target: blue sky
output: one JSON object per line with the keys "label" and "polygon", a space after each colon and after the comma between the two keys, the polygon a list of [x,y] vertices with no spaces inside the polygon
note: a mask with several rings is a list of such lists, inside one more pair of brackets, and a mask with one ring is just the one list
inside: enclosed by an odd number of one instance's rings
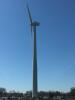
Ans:
{"label": "blue sky", "polygon": [[[37,28],[37,45],[38,65],[38,90],[43,90],[47,91],[52,90],[69,91],[70,88],[75,86],[75,37],[75,0],[28,0],[33,19],[39,21],[41,26]],[[32,88],[32,49],[33,43],[30,30],[29,21],[28,15],[26,7],[26,0],[0,0],[0,87],[4,87],[8,90],[14,89],[17,91],[24,91],[31,90]]]}

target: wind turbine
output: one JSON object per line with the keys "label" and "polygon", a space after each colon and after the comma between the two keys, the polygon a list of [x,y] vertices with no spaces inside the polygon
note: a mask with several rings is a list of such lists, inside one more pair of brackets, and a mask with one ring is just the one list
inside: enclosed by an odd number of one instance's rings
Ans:
{"label": "wind turbine", "polygon": [[33,81],[32,94],[32,98],[37,98],[37,92],[38,88],[37,83],[37,52],[36,39],[36,27],[40,25],[40,23],[36,21],[33,21],[32,18],[28,5],[27,3],[27,8],[30,21],[31,31],[32,34],[33,32],[33,67],[32,65],[33,69]]}

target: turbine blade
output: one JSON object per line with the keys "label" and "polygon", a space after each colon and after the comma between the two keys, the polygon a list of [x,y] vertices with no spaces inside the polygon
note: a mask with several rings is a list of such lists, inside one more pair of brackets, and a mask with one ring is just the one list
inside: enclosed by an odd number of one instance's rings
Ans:
{"label": "turbine blade", "polygon": [[31,35],[32,33],[32,25],[31,27]]}
{"label": "turbine blade", "polygon": [[32,25],[31,27],[31,37],[32,35]]}
{"label": "turbine blade", "polygon": [[31,25],[32,23],[32,19],[31,15],[28,4],[27,3],[27,8],[30,21]]}

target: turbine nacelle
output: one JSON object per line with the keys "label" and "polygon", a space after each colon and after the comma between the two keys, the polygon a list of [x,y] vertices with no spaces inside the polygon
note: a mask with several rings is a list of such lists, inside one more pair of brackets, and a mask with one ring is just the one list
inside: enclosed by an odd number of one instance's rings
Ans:
{"label": "turbine nacelle", "polygon": [[41,24],[39,22],[35,21],[31,23],[31,26],[39,26]]}

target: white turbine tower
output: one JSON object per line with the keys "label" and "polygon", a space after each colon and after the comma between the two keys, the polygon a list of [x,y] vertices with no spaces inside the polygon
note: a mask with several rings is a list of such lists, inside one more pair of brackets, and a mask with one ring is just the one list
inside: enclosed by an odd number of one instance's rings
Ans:
{"label": "white turbine tower", "polygon": [[32,94],[32,98],[37,98],[37,92],[38,88],[37,83],[37,52],[36,39],[36,27],[40,25],[40,23],[36,21],[33,21],[31,15],[28,5],[27,3],[27,8],[30,21],[31,31],[32,33],[33,31],[33,67],[32,65],[33,69],[33,81]]}

